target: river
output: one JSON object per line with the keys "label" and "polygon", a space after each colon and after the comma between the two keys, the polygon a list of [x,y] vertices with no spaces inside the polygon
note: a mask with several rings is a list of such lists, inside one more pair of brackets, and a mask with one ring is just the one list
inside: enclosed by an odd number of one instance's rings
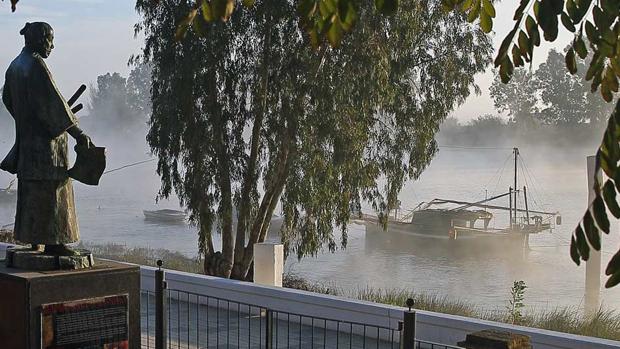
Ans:
{"label": "river", "polygon": [[[420,250],[413,241],[387,234],[367,236],[363,226],[351,224],[347,249],[333,253],[327,252],[298,261],[293,257],[286,262],[286,270],[312,281],[324,283],[347,290],[368,288],[405,289],[462,300],[489,310],[505,308],[513,281],[524,280],[527,285],[525,303],[530,310],[568,306],[583,307],[585,266],[578,267],[571,262],[568,250],[570,236],[586,205],[587,191],[585,150],[572,151],[568,154],[553,148],[524,148],[520,150],[530,175],[522,175],[520,185],[527,184],[533,208],[560,212],[564,221],[552,231],[530,237],[531,251],[517,258],[501,252],[487,251],[476,254]],[[95,243],[114,243],[179,251],[189,256],[197,255],[197,236],[195,227],[183,225],[158,225],[144,220],[142,209],[178,208],[177,200],[154,202],[159,185],[153,162],[106,175],[99,187],[90,187],[77,183],[75,187],[80,228],[83,241]],[[472,201],[506,191],[513,181],[510,149],[471,149],[443,148],[418,181],[407,183],[401,194],[402,208],[413,208],[417,203],[438,197]],[[145,159],[143,150],[130,155],[109,147],[109,168]],[[603,267],[620,244],[619,227],[614,223],[610,236],[604,236]],[[602,302],[607,307],[620,310],[620,286],[612,290],[602,290]],[[14,213],[13,206],[0,206],[0,225],[12,222]],[[11,178],[3,174],[0,178],[0,187]]]}

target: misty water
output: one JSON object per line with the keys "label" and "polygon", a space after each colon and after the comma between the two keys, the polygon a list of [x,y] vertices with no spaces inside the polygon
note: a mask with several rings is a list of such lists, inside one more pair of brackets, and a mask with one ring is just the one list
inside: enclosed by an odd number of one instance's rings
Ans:
{"label": "misty water", "polygon": [[[560,212],[564,221],[552,231],[530,237],[531,251],[525,254],[506,251],[480,251],[472,254],[465,251],[421,248],[411,239],[382,232],[365,232],[364,226],[350,224],[348,248],[333,253],[327,252],[298,261],[293,257],[287,261],[286,270],[310,280],[347,290],[363,289],[367,287],[387,289],[405,289],[462,300],[487,309],[501,309],[506,306],[513,281],[524,280],[528,285],[525,302],[529,310],[561,306],[583,307],[585,266],[578,267],[571,262],[568,251],[569,236],[586,207],[587,189],[585,149],[567,151],[556,148],[531,148],[517,143],[531,176],[522,176],[520,186],[527,180],[531,208]],[[179,251],[189,256],[197,256],[197,234],[195,228],[187,225],[161,225],[145,221],[142,209],[179,208],[177,200],[154,202],[160,183],[155,171],[156,163],[152,162],[105,175],[99,188],[75,183],[76,200],[82,240],[91,243],[114,243]],[[438,198],[472,201],[505,192],[513,181],[510,149],[471,149],[443,148],[418,181],[408,183],[400,195],[403,209],[412,208],[420,202]],[[147,149],[142,140],[131,143],[94,139],[108,147],[108,169],[149,158]],[[610,235],[604,237],[603,267],[620,244],[619,229],[615,224]],[[620,311],[620,288],[602,291],[603,305]],[[11,205],[0,206],[0,225],[12,223],[15,208]],[[11,177],[0,174],[0,188],[7,185]],[[8,151],[9,141],[0,142],[0,154]],[[502,218],[498,217],[497,229],[501,227]]]}

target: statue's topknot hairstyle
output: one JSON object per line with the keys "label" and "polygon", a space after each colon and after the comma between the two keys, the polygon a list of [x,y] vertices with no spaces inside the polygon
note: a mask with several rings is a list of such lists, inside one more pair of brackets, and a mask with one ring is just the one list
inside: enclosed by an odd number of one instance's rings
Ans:
{"label": "statue's topknot hairstyle", "polygon": [[28,21],[22,29],[18,32],[25,37],[26,46],[30,46],[30,47],[40,41],[46,35],[53,31],[52,27],[48,23],[42,22],[36,22],[28,23]]}

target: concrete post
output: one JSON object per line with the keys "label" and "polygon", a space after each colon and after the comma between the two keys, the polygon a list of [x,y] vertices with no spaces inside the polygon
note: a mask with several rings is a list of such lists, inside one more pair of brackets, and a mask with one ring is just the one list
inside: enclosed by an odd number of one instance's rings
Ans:
{"label": "concrete post", "polygon": [[[597,311],[600,306],[601,265],[601,252],[591,249],[589,259],[586,263],[585,292],[585,302],[584,306],[586,315]],[[594,200],[596,195],[594,189],[594,173],[596,157],[594,156],[587,156],[587,172],[588,194],[588,202],[590,203]]]}
{"label": "concrete post", "polygon": [[415,310],[412,310],[414,303],[413,299],[409,298],[407,301],[408,311],[404,311],[402,332],[401,349],[415,349],[416,345],[415,338],[416,314]]}
{"label": "concrete post", "polygon": [[282,287],[282,281],[284,262],[284,252],[282,244],[264,243],[254,244],[254,282],[258,284]]}
{"label": "concrete post", "polygon": [[158,259],[157,264],[158,268],[155,272],[155,349],[165,349],[167,345],[167,337],[168,331],[167,327],[168,321],[167,322],[166,292],[167,285],[166,283],[164,270],[161,269],[163,262]]}

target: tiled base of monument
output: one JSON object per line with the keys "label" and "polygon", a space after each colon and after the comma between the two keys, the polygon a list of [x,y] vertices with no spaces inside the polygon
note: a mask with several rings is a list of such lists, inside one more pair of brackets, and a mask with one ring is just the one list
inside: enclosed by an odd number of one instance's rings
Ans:
{"label": "tiled base of monument", "polygon": [[10,268],[0,264],[0,341],[2,349],[27,349],[102,348],[135,349],[140,348],[140,274],[139,266],[130,266],[114,262],[97,260],[94,268],[66,271],[32,271]]}

